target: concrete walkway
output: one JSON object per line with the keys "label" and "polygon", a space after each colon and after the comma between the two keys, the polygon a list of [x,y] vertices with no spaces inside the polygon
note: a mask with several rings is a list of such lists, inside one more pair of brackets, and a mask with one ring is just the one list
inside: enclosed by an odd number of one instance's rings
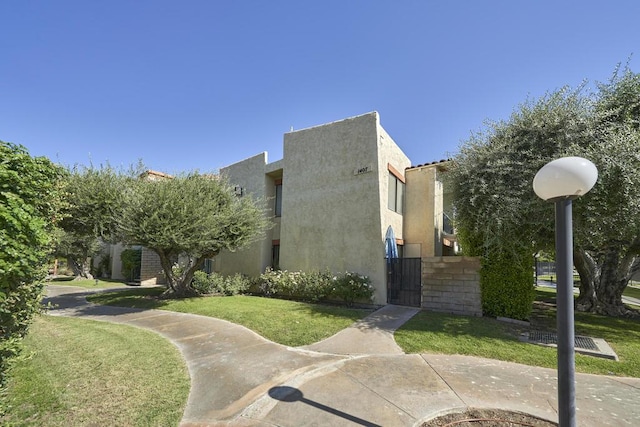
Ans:
{"label": "concrete walkway", "polygon": [[[523,412],[557,422],[556,370],[465,356],[445,355],[404,355],[393,341],[393,331],[414,314],[415,310],[401,307],[387,306],[329,339],[303,348],[290,348],[270,342],[245,328],[225,321],[195,315],[152,310],[141,310],[91,305],[85,301],[86,290],[60,286],[48,286],[49,301],[59,306],[49,313],[127,324],[155,331],[173,342],[183,354],[191,376],[191,391],[180,427],[223,426],[418,426],[424,421],[440,414],[472,407],[505,409]],[[577,374],[577,418],[579,426],[640,426],[640,379]]]}

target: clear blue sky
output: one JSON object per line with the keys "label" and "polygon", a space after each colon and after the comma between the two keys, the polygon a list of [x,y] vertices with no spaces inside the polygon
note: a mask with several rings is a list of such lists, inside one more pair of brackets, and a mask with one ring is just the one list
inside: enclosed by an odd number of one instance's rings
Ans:
{"label": "clear blue sky", "polygon": [[320,1],[166,0],[75,0],[1,0],[0,5],[0,139],[24,145],[32,155],[43,155],[66,165],[108,162],[126,167],[141,158],[149,168],[171,173],[196,169],[207,172],[267,150],[271,162],[281,158],[283,133],[377,110],[383,126],[416,165],[452,156],[473,131],[481,130],[485,120],[507,119],[517,104],[563,86],[607,80],[618,62],[626,63],[632,53],[630,67],[637,72],[640,67],[640,0],[589,1],[508,0],[428,1],[324,0]]}

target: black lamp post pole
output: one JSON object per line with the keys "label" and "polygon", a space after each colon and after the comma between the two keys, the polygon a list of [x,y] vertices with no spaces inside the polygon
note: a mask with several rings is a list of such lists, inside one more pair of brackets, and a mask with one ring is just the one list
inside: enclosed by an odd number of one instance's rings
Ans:
{"label": "black lamp post pole", "polygon": [[557,279],[557,325],[558,347],[557,357],[558,377],[558,403],[559,427],[576,427],[575,380],[575,358],[574,347],[575,341],[574,318],[573,277],[572,271],[573,261],[572,212],[572,199],[564,199],[555,202],[556,230],[556,251],[557,263],[556,267]]}

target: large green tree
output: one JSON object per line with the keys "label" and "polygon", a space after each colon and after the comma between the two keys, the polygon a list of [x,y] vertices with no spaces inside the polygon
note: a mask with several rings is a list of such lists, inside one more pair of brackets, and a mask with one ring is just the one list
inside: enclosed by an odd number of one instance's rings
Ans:
{"label": "large green tree", "polygon": [[577,153],[593,160],[599,170],[598,185],[584,197],[585,201],[576,208],[580,227],[577,235],[574,262],[581,278],[580,295],[577,302],[577,309],[615,315],[633,314],[622,305],[621,296],[634,273],[640,270],[640,76],[627,69],[620,73],[616,73],[609,82],[599,85],[599,91],[593,110],[593,139],[598,142],[585,145]]}
{"label": "large green tree", "polygon": [[100,241],[115,243],[118,239],[118,232],[115,219],[119,217],[123,204],[127,183],[135,180],[137,170],[142,169],[141,165],[136,169],[125,171],[116,169],[107,164],[99,167],[89,167],[77,166],[70,169],[66,181],[66,199],[68,203],[65,217],[59,224],[61,231],[58,235],[57,243],[54,254],[66,258],[77,279],[87,278],[92,279],[90,271],[90,257],[96,253],[100,246]]}
{"label": "large green tree", "polygon": [[[592,191],[574,202],[575,267],[580,274],[582,285],[578,308],[613,315],[631,314],[621,302],[621,295],[633,272],[637,269],[640,252],[640,142],[639,127],[640,77],[627,69],[616,73],[608,83],[599,85],[595,93],[585,95],[583,88],[572,90],[565,88],[519,106],[508,120],[490,123],[484,132],[474,135],[462,148],[452,163],[449,174],[455,200],[457,224],[463,246],[470,254],[483,256],[487,265],[501,265],[506,273],[511,262],[520,271],[526,271],[534,253],[540,249],[553,250],[553,207],[534,196],[531,183],[535,173],[547,162],[562,156],[577,155],[591,159],[599,169],[599,180]],[[520,295],[530,299],[525,274],[516,282],[502,283],[503,295],[510,295],[509,288],[518,287],[524,290]],[[495,262],[499,258],[511,260],[506,263]]]}
{"label": "large green tree", "polygon": [[62,202],[62,179],[64,170],[42,157],[32,157],[24,147],[0,141],[0,388],[4,381],[4,375],[9,359],[18,353],[20,340],[26,333],[34,315],[39,312],[43,286],[40,281],[44,277],[46,260],[50,246],[54,223],[59,219]]}
{"label": "large green tree", "polygon": [[195,294],[191,286],[193,275],[202,265],[205,259],[214,257],[222,250],[236,250],[259,238],[268,225],[261,202],[249,195],[238,197],[228,183],[219,176],[191,173],[177,177],[157,179],[141,179],[131,182],[124,194],[124,202],[117,223],[118,233],[124,243],[143,246],[153,251],[158,255],[169,286],[168,292],[178,296]]}

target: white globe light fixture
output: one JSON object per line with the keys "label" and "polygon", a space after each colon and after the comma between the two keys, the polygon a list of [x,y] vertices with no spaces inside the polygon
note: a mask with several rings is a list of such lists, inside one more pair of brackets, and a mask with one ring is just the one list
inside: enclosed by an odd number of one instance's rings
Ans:
{"label": "white globe light fixture", "polygon": [[575,339],[573,285],[573,248],[572,225],[572,200],[589,192],[597,181],[598,173],[596,166],[589,160],[579,157],[564,157],[549,162],[538,171],[533,180],[533,188],[538,197],[546,201],[555,202],[556,240],[557,312],[557,335],[558,403],[559,427],[576,427],[575,388]]}
{"label": "white globe light fixture", "polygon": [[596,166],[589,160],[579,157],[564,157],[549,162],[538,171],[533,180],[533,187],[534,191],[541,199],[549,201],[560,198],[575,198],[585,194],[596,184],[598,173]]}

